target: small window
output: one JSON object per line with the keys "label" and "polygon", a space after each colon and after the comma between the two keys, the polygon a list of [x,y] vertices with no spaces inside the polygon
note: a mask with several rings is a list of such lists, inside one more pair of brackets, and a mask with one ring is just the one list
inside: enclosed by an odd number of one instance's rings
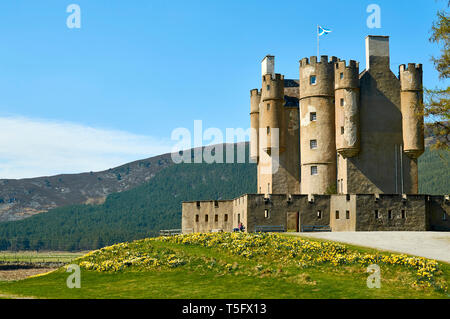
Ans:
{"label": "small window", "polygon": [[443,221],[447,221],[447,215],[444,211],[442,218]]}
{"label": "small window", "polygon": [[270,89],[270,85],[267,85],[267,91],[271,90]]}
{"label": "small window", "polygon": [[228,214],[225,214],[224,217],[224,222],[228,222]]}
{"label": "small window", "polygon": [[238,225],[241,221],[240,220],[240,214],[237,215],[237,219]]}
{"label": "small window", "polygon": [[219,207],[219,204],[217,200],[214,201],[214,206],[217,207]]}
{"label": "small window", "polygon": [[321,219],[322,217],[322,213],[319,209],[317,212],[317,219]]}
{"label": "small window", "polygon": [[341,127],[341,135],[345,134],[344,133],[344,127]]}
{"label": "small window", "polygon": [[392,219],[393,215],[392,214],[392,210],[388,210],[388,219]]}
{"label": "small window", "polygon": [[340,106],[344,106],[345,105],[345,101],[342,97],[340,100]]}
{"label": "small window", "polygon": [[315,140],[310,140],[310,148],[312,149],[316,149],[317,147],[317,140],[313,139]]}
{"label": "small window", "polygon": [[402,219],[405,219],[406,217],[406,212],[407,211],[403,210],[402,209],[401,214]]}
{"label": "small window", "polygon": [[335,218],[338,219],[339,219],[339,210],[336,210],[335,214]]}
{"label": "small window", "polygon": [[311,175],[318,175],[318,173],[317,166],[311,166]]}
{"label": "small window", "polygon": [[[350,194],[346,194],[346,200],[349,201],[350,201]],[[341,181],[343,181],[342,179]]]}
{"label": "small window", "polygon": [[216,213],[215,218],[215,222],[218,222],[218,215]]}
{"label": "small window", "polygon": [[379,211],[377,210],[374,211],[375,215],[375,219],[379,219],[380,218]]}
{"label": "small window", "polygon": [[341,71],[340,75],[340,79],[343,79],[344,77],[344,75]]}
{"label": "small window", "polygon": [[195,221],[198,222],[199,222],[199,217],[198,213],[195,217]]}
{"label": "small window", "polygon": [[268,103],[267,106],[267,111],[271,110],[270,109],[270,103]]}
{"label": "small window", "polygon": [[270,128],[271,127],[267,126],[267,134],[270,134]]}
{"label": "small window", "polygon": [[205,222],[208,222],[208,215],[205,215]]}
{"label": "small window", "polygon": [[310,121],[316,121],[316,112],[310,112]]}
{"label": "small window", "polygon": [[270,217],[269,210],[267,209],[265,209],[264,214],[265,218],[269,218]]}
{"label": "small window", "polygon": [[310,83],[311,85],[315,85],[316,83],[316,77],[317,76],[314,75],[310,76]]}
{"label": "small window", "polygon": [[350,219],[350,211],[348,210],[346,210],[346,219]]}
{"label": "small window", "polygon": [[200,201],[197,201],[196,203],[196,207],[199,208],[200,208]]}

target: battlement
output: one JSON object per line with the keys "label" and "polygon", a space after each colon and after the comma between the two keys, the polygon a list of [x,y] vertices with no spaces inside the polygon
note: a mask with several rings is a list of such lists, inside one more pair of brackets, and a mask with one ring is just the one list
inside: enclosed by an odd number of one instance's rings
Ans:
{"label": "battlement", "polygon": [[251,90],[250,91],[250,95],[252,96],[261,95],[261,91],[257,89],[253,89]]}
{"label": "battlement", "polygon": [[267,74],[263,75],[263,82],[278,81],[284,81],[284,75],[282,75],[277,73],[272,76],[272,74]]}
{"label": "battlement", "polygon": [[415,72],[420,71],[418,72],[423,72],[422,68],[422,64],[408,63],[408,65],[406,69],[404,68],[406,67],[405,64],[401,64],[399,67],[399,72],[409,71],[410,72]]}
{"label": "battlement", "polygon": [[417,91],[422,90],[422,79],[423,73],[422,64],[408,63],[407,67],[403,64],[399,66],[399,77],[401,85],[402,91]]}
{"label": "battlement", "polygon": [[347,66],[346,60],[340,60],[336,62],[336,68],[338,71],[342,71],[346,69],[349,69],[354,70],[359,72],[359,62],[352,60],[350,60]]}
{"label": "battlement", "polygon": [[311,56],[309,59],[305,57],[299,61],[300,63],[300,67],[308,65],[325,64],[332,64],[337,62],[338,60],[338,58],[334,56],[331,56],[329,60],[327,55],[323,55],[321,56],[320,57],[320,61],[317,60],[317,56]]}

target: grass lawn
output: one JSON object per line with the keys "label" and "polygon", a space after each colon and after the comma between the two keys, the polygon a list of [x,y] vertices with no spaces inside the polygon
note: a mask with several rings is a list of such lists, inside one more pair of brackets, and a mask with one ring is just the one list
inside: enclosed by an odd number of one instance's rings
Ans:
{"label": "grass lawn", "polygon": [[0,251],[0,262],[4,261],[9,262],[69,262],[87,253],[85,252],[69,252],[47,251],[40,252],[34,251],[20,251],[16,252],[6,251]]}
{"label": "grass lawn", "polygon": [[[448,293],[429,287],[413,287],[413,283],[417,278],[415,270],[402,265],[395,265],[380,264],[381,272],[381,288],[368,288],[366,282],[368,275],[365,265],[355,263],[338,265],[327,262],[300,265],[298,256],[291,257],[278,255],[269,249],[249,257],[218,247],[213,238],[210,247],[198,244],[184,244],[171,241],[151,240],[138,241],[124,246],[118,246],[95,253],[73,262],[90,262],[102,266],[109,260],[124,260],[125,256],[133,256],[134,260],[153,260],[152,266],[139,266],[139,261],[119,270],[98,271],[81,268],[81,289],[69,289],[66,285],[66,280],[70,274],[61,269],[46,275],[13,282],[0,282],[0,298],[23,296],[38,298],[184,298],[190,299],[227,298],[245,299],[250,298],[291,298],[295,299],[306,298],[449,298]],[[450,264],[439,263],[439,269],[436,274],[436,280],[449,282]],[[351,246],[345,253],[356,252],[370,254],[379,253],[375,250]],[[151,250],[154,258],[142,254]],[[381,251],[381,255],[390,253]],[[347,246],[338,244],[340,248]],[[298,237],[290,240],[300,240]],[[307,242],[315,243],[312,239]],[[155,257],[160,264],[154,261]]]}

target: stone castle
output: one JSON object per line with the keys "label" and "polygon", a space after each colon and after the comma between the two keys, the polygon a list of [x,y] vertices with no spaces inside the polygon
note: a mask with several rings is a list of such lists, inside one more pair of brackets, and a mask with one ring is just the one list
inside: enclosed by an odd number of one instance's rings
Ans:
{"label": "stone castle", "polygon": [[424,137],[423,118],[420,114],[423,96],[421,64],[400,65],[398,77],[390,71],[389,50],[389,38],[385,36],[367,36],[366,41],[366,69],[360,73],[358,62],[352,60],[348,62],[328,56],[304,58],[300,61],[299,80],[285,79],[283,75],[275,73],[275,57],[268,55],[262,61],[262,88],[250,90],[250,119],[251,125],[250,156],[257,164],[257,194],[246,194],[232,200],[184,202],[182,206],[182,232],[232,231],[239,223],[243,223],[247,231],[288,231],[324,230],[339,231],[403,230],[450,230],[448,196],[418,195],[418,158],[424,151]]}

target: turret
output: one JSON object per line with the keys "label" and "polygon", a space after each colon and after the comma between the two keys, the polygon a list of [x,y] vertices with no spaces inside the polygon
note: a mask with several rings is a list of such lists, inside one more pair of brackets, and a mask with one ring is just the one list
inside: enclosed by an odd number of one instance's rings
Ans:
{"label": "turret", "polygon": [[259,147],[258,148],[259,124],[259,107],[261,99],[261,93],[258,89],[254,89],[250,91],[251,108],[250,111],[251,128],[250,137],[250,157],[253,161],[257,161],[259,155],[258,151]]}
{"label": "turret", "polygon": [[360,105],[359,72],[359,64],[351,59],[348,66],[346,66],[346,61],[340,61],[335,64],[335,121],[336,143],[336,151],[345,158],[357,155],[360,149],[359,115]]}
{"label": "turret", "polygon": [[417,159],[424,151],[424,135],[423,102],[423,97],[422,78],[423,72],[421,64],[409,63],[406,69],[404,64],[399,66],[399,75],[401,86],[401,103],[402,123],[404,151],[410,158]]}
{"label": "turret", "polygon": [[337,60],[334,56],[329,62],[327,56],[321,56],[320,61],[314,56],[309,59],[305,58],[300,61],[300,135],[301,141],[300,145],[301,151],[301,193],[312,193],[321,194],[325,193],[327,189],[336,185],[336,154],[335,131],[334,82],[334,65]]}
{"label": "turret", "polygon": [[[266,131],[267,141],[264,149],[270,156],[272,148],[278,148],[281,154],[285,149],[285,137],[281,125],[284,121],[284,76],[279,74],[273,74],[268,73],[263,75],[262,80],[261,100],[260,107],[260,121],[259,126],[265,133]],[[260,136],[260,141],[264,137]]]}

